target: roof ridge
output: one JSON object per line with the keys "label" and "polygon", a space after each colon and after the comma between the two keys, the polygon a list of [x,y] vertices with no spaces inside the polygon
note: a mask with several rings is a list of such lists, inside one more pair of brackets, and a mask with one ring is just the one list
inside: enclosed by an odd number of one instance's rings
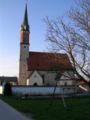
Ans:
{"label": "roof ridge", "polygon": [[50,54],[63,55],[68,55],[65,53],[60,53],[48,52],[49,51],[45,52],[35,51],[30,51],[29,54],[31,53],[35,53],[44,54]]}

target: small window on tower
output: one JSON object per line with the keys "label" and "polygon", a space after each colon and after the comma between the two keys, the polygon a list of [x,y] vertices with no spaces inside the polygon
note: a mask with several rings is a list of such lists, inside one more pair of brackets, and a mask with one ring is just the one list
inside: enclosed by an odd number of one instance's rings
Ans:
{"label": "small window on tower", "polygon": [[23,47],[26,48],[26,46]]}

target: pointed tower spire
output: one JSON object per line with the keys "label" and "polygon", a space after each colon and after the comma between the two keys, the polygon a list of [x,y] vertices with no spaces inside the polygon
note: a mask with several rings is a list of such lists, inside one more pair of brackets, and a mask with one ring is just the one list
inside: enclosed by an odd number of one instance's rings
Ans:
{"label": "pointed tower spire", "polygon": [[25,12],[24,16],[23,23],[21,26],[21,30],[26,31],[30,32],[29,31],[29,27],[28,18],[27,6],[27,2],[26,5]]}
{"label": "pointed tower spire", "polygon": [[27,7],[27,3],[26,6],[25,11],[23,24],[26,25],[28,25],[28,18]]}
{"label": "pointed tower spire", "polygon": [[29,44],[29,32],[30,34],[29,28],[28,17],[27,4],[26,2],[24,17],[23,22],[21,26],[20,39],[20,43],[23,44]]}

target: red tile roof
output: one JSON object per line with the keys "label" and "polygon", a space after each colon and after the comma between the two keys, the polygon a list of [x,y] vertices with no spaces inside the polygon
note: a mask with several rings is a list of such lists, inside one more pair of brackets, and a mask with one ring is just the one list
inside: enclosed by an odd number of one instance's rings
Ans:
{"label": "red tile roof", "polygon": [[72,67],[69,60],[67,55],[65,54],[50,53],[40,52],[30,52],[29,54],[28,65],[28,69],[29,71],[36,70],[40,70],[49,71],[54,70],[52,71],[57,70],[71,70],[72,68]]}

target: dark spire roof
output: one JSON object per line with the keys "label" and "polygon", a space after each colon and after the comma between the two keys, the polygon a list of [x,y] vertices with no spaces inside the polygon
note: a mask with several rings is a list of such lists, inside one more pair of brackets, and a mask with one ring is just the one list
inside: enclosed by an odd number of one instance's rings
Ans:
{"label": "dark spire roof", "polygon": [[27,3],[26,6],[25,11],[23,24],[26,25],[28,25],[28,20],[27,7]]}
{"label": "dark spire roof", "polygon": [[27,2],[26,5],[24,17],[23,24],[21,26],[21,30],[28,31],[29,31],[29,30],[28,17],[27,6]]}

